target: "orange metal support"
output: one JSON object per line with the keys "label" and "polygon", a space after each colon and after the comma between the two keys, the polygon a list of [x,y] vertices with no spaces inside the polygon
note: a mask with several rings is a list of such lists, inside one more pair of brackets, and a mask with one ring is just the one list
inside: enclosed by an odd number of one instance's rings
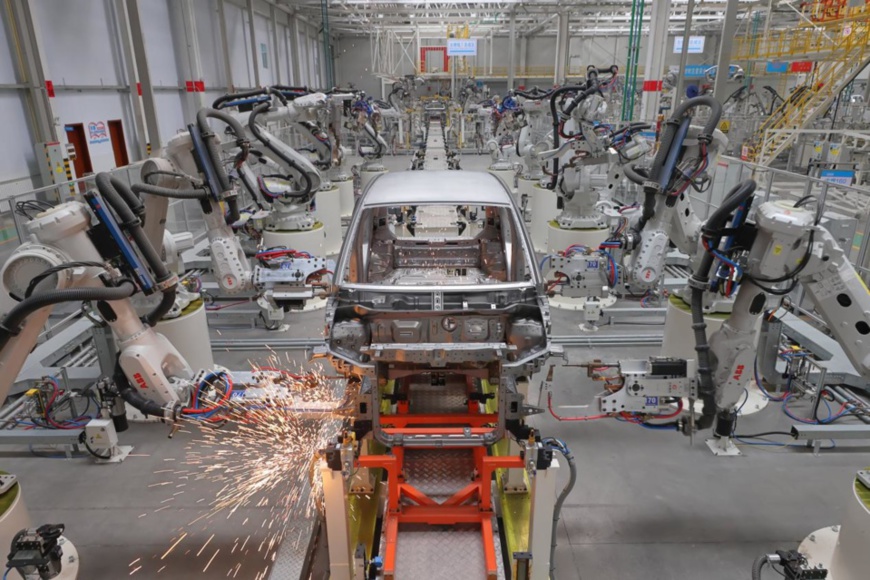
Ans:
{"label": "orange metal support", "polygon": [[497,569],[496,558],[493,534],[491,514],[489,514],[489,517],[481,518],[481,532],[484,549],[484,554],[487,577],[488,580],[495,580],[497,576]]}
{"label": "orange metal support", "polygon": [[492,424],[498,422],[498,416],[495,414],[466,414],[449,413],[445,414],[427,414],[405,415],[386,415],[381,417],[381,425],[390,425],[396,428],[403,428],[409,425],[467,425],[475,427],[481,427],[488,424]]}
{"label": "orange metal support", "polygon": [[384,572],[385,579],[390,580],[394,579],[395,575],[395,567],[397,547],[398,525],[398,520],[394,514],[389,514],[384,522],[385,528]]}
{"label": "orange metal support", "polygon": [[427,496],[417,488],[407,483],[401,483],[399,486],[399,490],[400,496],[406,497],[421,506],[438,506],[439,504]]}

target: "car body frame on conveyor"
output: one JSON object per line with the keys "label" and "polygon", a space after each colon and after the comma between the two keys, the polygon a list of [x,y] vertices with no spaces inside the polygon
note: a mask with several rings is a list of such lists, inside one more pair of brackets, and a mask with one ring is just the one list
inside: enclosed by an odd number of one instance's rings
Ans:
{"label": "car body frame on conveyor", "polygon": [[[355,403],[351,425],[321,462],[331,578],[365,578],[373,557],[382,556],[384,578],[427,577],[426,566],[447,571],[443,541],[456,543],[458,568],[452,578],[487,578],[512,577],[514,567],[527,568],[529,553],[534,561],[529,578],[548,578],[557,461],[523,419],[539,410],[525,404],[524,384],[551,354],[549,306],[528,234],[510,192],[491,174],[460,171],[424,171],[381,175],[372,182],[357,203],[335,271],[335,288],[327,304],[325,356],[346,376]],[[509,469],[528,483],[505,495]],[[469,549],[468,527],[482,539],[482,550]]]}

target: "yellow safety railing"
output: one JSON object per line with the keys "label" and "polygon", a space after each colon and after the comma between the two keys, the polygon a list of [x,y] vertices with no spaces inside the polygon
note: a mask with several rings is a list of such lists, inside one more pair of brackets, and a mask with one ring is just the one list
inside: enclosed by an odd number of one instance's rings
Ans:
{"label": "yellow safety railing", "polygon": [[853,80],[855,75],[864,65],[870,57],[870,52],[866,48],[853,50],[848,59],[817,62],[815,72],[808,83],[795,90],[770,116],[760,127],[754,141],[756,145],[750,148],[750,159],[760,164],[768,164],[791,145],[798,133],[781,131],[781,129],[802,129],[823,113],[846,84]]}
{"label": "yellow safety railing", "polygon": [[810,57],[825,59],[837,57],[851,51],[856,47],[870,43],[870,6],[862,6],[843,10],[847,17],[821,22],[805,23],[797,28],[770,31],[766,34],[760,34],[737,37],[731,59],[736,61],[777,59],[782,60],[791,60]]}

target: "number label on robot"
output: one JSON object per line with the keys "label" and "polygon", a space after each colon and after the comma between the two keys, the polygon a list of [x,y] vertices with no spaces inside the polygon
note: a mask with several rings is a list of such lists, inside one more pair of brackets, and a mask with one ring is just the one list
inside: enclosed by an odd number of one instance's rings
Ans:
{"label": "number label on robot", "polygon": [[599,269],[599,262],[596,260],[590,260],[589,262],[588,260],[586,266],[588,270],[595,270]]}
{"label": "number label on robot", "polygon": [[659,402],[659,397],[645,397],[645,405],[648,406],[658,406]]}

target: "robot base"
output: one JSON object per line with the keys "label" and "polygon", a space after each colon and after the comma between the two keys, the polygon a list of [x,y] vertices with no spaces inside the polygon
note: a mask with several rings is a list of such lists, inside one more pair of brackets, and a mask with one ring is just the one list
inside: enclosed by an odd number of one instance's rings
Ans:
{"label": "robot base", "polygon": [[[4,564],[6,556],[14,537],[20,530],[33,527],[23,496],[20,481],[17,485],[17,491],[14,487],[4,495],[15,494],[9,506],[5,507],[0,503],[0,543],[3,547],[1,552]],[[61,572],[54,580],[76,580],[79,572],[79,556],[76,548],[64,535],[57,540],[63,551]],[[14,570],[9,570],[7,580],[22,580],[20,574]],[[3,572],[7,571],[4,565]]]}
{"label": "robot base", "polygon": [[572,245],[580,245],[595,249],[610,236],[610,229],[578,229],[572,230],[560,228],[558,224],[554,219],[546,223],[547,231],[547,252],[551,254],[562,251]]}
{"label": "robot base", "polygon": [[[820,565],[830,571],[826,580],[859,580],[867,577],[867,572],[870,568],[870,552],[867,548],[870,543],[870,490],[855,478],[853,482],[853,499],[857,504],[846,510],[843,525],[826,527],[811,534],[800,544],[798,551],[806,557],[809,566],[814,567]],[[866,470],[858,474],[865,473],[869,479],[870,474]]]}
{"label": "robot base", "polygon": [[360,171],[361,192],[365,192],[366,189],[369,183],[378,176],[387,173],[387,169],[381,165],[377,164],[369,168],[362,168]]}
{"label": "robot base", "polygon": [[[662,355],[680,358],[695,359],[697,355],[694,349],[694,337],[691,325],[691,311],[688,305],[679,297],[671,295],[668,301],[663,342]],[[744,416],[759,412],[767,406],[768,401],[756,384],[754,380],[750,379],[745,386],[749,396],[741,409],[739,415]],[[709,314],[704,316],[708,337],[720,328],[729,314]],[[701,403],[696,402],[695,411],[699,413],[701,408]]]}
{"label": "robot base", "polygon": [[155,329],[166,337],[194,369],[209,368],[214,367],[214,362],[209,335],[206,311],[202,300],[197,300],[187,307],[178,318],[163,320],[157,324]]}
{"label": "robot base", "polygon": [[[178,318],[161,320],[154,329],[165,336],[194,369],[208,369],[214,366],[213,354],[211,348],[207,318],[207,313],[203,300],[197,300],[189,305]],[[156,417],[143,415],[140,411],[131,405],[126,405],[126,414],[128,421],[139,423],[155,423],[161,420]],[[129,449],[126,453],[115,455],[104,462],[115,462],[122,461],[129,453]]]}
{"label": "robot base", "polygon": [[[583,311],[588,298],[583,297],[577,298],[565,297],[557,295],[549,299],[549,306],[556,308],[574,311]],[[614,305],[617,300],[617,296],[609,295],[598,299],[600,303],[601,308],[608,308]]]}
{"label": "robot base", "polygon": [[333,255],[338,253],[342,244],[342,231],[341,224],[342,202],[339,187],[334,184],[328,189],[322,190],[317,193],[314,214],[318,222],[322,223],[325,231],[323,245],[325,255]]}
{"label": "robot base", "polygon": [[521,196],[525,194],[528,198],[528,205],[531,209],[532,222],[529,229],[532,243],[535,251],[542,253],[547,252],[548,236],[548,226],[550,221],[556,218],[560,211],[557,206],[558,196],[556,192],[542,187],[535,181],[520,177],[518,191]]}
{"label": "robot base", "polygon": [[337,180],[333,182],[339,188],[339,193],[341,212],[341,218],[349,218],[352,214],[355,204],[353,185],[353,180],[350,178],[343,180]]}
{"label": "robot base", "polygon": [[326,230],[323,224],[318,221],[313,229],[304,231],[269,231],[267,230],[263,232],[263,244],[265,248],[282,247],[307,252],[313,256],[324,256],[324,244],[326,236]]}

